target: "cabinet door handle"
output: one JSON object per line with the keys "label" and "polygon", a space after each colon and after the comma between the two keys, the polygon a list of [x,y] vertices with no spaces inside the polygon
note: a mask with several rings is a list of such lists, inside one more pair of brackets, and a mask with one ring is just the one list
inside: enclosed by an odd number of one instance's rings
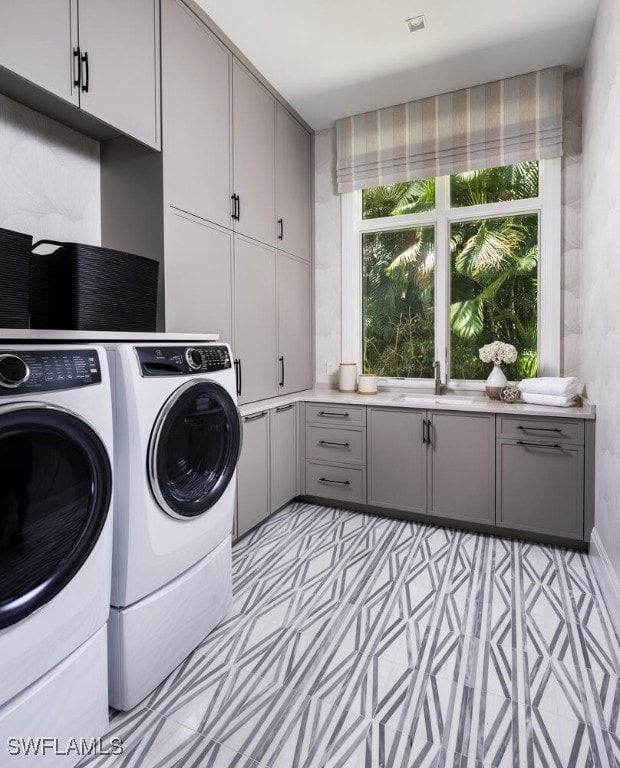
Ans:
{"label": "cabinet door handle", "polygon": [[320,440],[317,445],[324,445],[342,447],[349,448],[350,444],[347,442],[343,443],[337,442],[333,442],[324,440]]}
{"label": "cabinet door handle", "polygon": [[236,220],[239,221],[240,219],[240,197],[237,193],[236,198]]}
{"label": "cabinet door handle", "polygon": [[430,447],[433,443],[432,436],[434,427],[430,419],[428,420],[427,421],[427,443]]}
{"label": "cabinet door handle", "polygon": [[279,385],[284,388],[285,378],[285,371],[284,356],[280,356],[282,357],[279,357],[280,367],[280,378]]}
{"label": "cabinet door handle", "polygon": [[339,418],[348,418],[350,414],[347,412],[343,413],[333,412],[329,412],[319,411],[318,414],[319,416]]}
{"label": "cabinet door handle", "polygon": [[79,87],[81,83],[81,55],[80,48],[79,46],[73,50],[74,76],[73,86]]}
{"label": "cabinet door handle", "polygon": [[268,411],[262,411],[260,413],[248,416],[245,416],[243,419],[244,422],[249,422],[253,421],[258,420],[267,415]]}
{"label": "cabinet door handle", "polygon": [[293,408],[295,404],[294,403],[290,403],[290,404],[282,406],[280,406],[276,408],[276,412],[281,412],[289,410]]}
{"label": "cabinet door handle", "polygon": [[537,443],[522,441],[517,441],[516,444],[522,446],[539,448],[548,449],[555,449],[564,450],[564,446],[557,444],[551,444]]}
{"label": "cabinet door handle", "polygon": [[231,197],[232,205],[231,218],[236,221],[236,194],[232,194]]}
{"label": "cabinet door handle", "polygon": [[279,230],[278,234],[278,238],[279,240],[283,240],[283,219],[279,217],[278,222]]}
{"label": "cabinet door handle", "polygon": [[235,373],[236,383],[236,389],[237,397],[241,395],[242,388],[241,371],[241,363],[240,359],[235,359],[234,362]]}
{"label": "cabinet door handle", "polygon": [[559,428],[543,428],[530,426],[526,426],[516,425],[516,429],[524,431],[537,431],[561,433],[563,431]]}
{"label": "cabinet door handle", "polygon": [[422,436],[423,444],[427,444],[427,424],[426,419],[423,419],[422,424]]}
{"label": "cabinet door handle", "polygon": [[88,53],[86,52],[81,56],[81,60],[84,66],[84,70],[85,74],[81,87],[81,92],[87,93],[89,89],[89,66]]}
{"label": "cabinet door handle", "polygon": [[319,482],[324,483],[333,484],[337,484],[350,486],[351,485],[350,481],[346,480],[347,481],[342,481],[334,480],[326,478],[319,478]]}

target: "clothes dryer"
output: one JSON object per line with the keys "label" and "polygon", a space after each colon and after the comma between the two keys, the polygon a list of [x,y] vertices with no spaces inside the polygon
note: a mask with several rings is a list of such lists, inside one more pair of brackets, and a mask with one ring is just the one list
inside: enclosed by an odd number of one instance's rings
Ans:
{"label": "clothes dryer", "polygon": [[227,613],[232,600],[231,539],[235,499],[235,473],[241,445],[241,422],[236,404],[236,383],[229,346],[220,343],[170,344],[164,340],[159,344],[107,344],[113,387],[116,471],[115,522],[111,610],[109,630],[110,702],[117,709],[131,709],[163,680],[202,640]]}
{"label": "clothes dryer", "polygon": [[[11,765],[20,765],[25,756],[18,739],[53,737],[58,753],[70,739],[88,739],[100,736],[108,726],[108,705],[105,684],[107,673],[106,623],[109,609],[112,545],[112,410],[106,351],[100,347],[0,345],[0,747],[4,753],[9,738],[16,740]],[[49,765],[70,765],[76,762],[76,754],[47,756]]]}

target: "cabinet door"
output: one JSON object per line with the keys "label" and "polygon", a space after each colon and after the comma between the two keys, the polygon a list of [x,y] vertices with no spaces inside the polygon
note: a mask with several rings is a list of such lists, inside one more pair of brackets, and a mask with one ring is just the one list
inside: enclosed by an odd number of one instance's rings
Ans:
{"label": "cabinet door", "polygon": [[370,408],[368,414],[368,504],[419,513],[426,512],[426,446],[423,441],[424,411],[387,409],[383,410]]}
{"label": "cabinet door", "polygon": [[197,219],[191,219],[172,209],[167,209],[164,228],[165,246],[165,289],[166,331],[205,333],[218,333],[222,342],[232,343],[232,233]]}
{"label": "cabinet door", "polygon": [[313,382],[312,367],[312,349],[311,270],[309,263],[299,261],[279,252],[278,257],[278,323],[279,389],[280,393],[288,393],[310,388]]}
{"label": "cabinet door", "polygon": [[310,259],[311,251],[311,138],[307,131],[287,112],[281,104],[277,104],[276,143],[276,217],[278,221],[278,247],[301,258]]}
{"label": "cabinet door", "polygon": [[3,0],[1,7],[0,38],[0,65],[42,88],[77,105],[80,93],[74,87],[74,67],[73,46],[77,46],[77,0]]}
{"label": "cabinet door", "polygon": [[83,110],[145,144],[156,148],[160,148],[159,59],[159,0],[104,0],[79,0],[79,43],[82,54],[88,56],[88,73],[82,68],[83,83],[80,92],[80,105]]}
{"label": "cabinet door", "polygon": [[243,417],[243,444],[237,470],[237,536],[242,535],[266,518],[269,514],[269,425],[268,410],[259,414]]}
{"label": "cabinet door", "polygon": [[495,470],[494,452],[495,446],[495,427],[494,416],[483,414],[461,414],[445,412],[429,412],[428,475],[428,513],[437,516],[492,524],[494,520],[495,500],[494,496]]}
{"label": "cabinet door", "polygon": [[270,412],[271,494],[271,511],[275,512],[298,495],[298,451],[297,428],[297,411],[295,403],[274,408]]}
{"label": "cabinet door", "polygon": [[167,204],[226,227],[231,227],[231,134],[230,71],[232,56],[189,9],[178,0],[162,0],[162,80],[164,163],[164,193]]}
{"label": "cabinet door", "polygon": [[582,539],[584,532],[583,508],[584,502],[584,462],[583,447],[544,442],[499,440],[497,444],[497,526],[536,532],[567,538]]}
{"label": "cabinet door", "polygon": [[239,196],[238,220],[234,224],[235,231],[270,245],[275,245],[275,99],[239,62],[233,60],[233,155],[234,193]]}
{"label": "cabinet door", "polygon": [[241,391],[239,402],[244,403],[271,397],[277,394],[278,388],[276,376],[277,365],[276,292],[276,254],[274,250],[235,235],[234,262],[234,357],[240,361]]}

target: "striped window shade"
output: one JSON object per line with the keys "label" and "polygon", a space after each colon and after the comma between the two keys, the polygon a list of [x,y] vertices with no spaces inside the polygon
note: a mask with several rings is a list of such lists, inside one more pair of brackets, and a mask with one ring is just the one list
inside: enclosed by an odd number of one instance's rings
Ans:
{"label": "striped window shade", "polygon": [[556,67],[337,120],[337,184],[340,193],[371,187],[529,161],[562,156],[563,67]]}

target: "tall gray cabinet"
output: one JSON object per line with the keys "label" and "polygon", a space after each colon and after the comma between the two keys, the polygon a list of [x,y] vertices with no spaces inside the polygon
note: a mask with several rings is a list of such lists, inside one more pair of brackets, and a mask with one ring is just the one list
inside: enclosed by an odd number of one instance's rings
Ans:
{"label": "tall gray cabinet", "polygon": [[233,344],[240,402],[245,403],[312,386],[311,160],[311,135],[229,49],[210,31],[195,6],[182,0],[162,0],[163,161],[164,239],[166,292],[166,328],[170,331],[218,332],[223,340]]}

